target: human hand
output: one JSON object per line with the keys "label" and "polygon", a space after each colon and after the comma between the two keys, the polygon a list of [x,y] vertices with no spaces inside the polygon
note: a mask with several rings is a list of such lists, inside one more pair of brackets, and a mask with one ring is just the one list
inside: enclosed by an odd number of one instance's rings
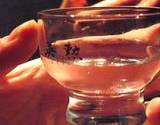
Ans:
{"label": "human hand", "polygon": [[37,48],[37,35],[38,25],[35,21],[30,21],[25,23],[13,30],[11,34],[7,37],[1,38],[0,42],[1,46],[0,53],[0,81],[1,85],[0,90],[0,124],[3,125],[50,125],[48,124],[57,125],[65,125],[65,111],[67,103],[67,92],[62,87],[58,85],[56,81],[50,77],[48,75],[44,69],[40,59],[37,59],[21,65],[17,67],[16,66],[26,61],[34,52]]}
{"label": "human hand", "polygon": [[[103,0],[103,1],[98,3],[94,5],[91,6],[96,7],[102,7],[119,6],[131,6],[148,7],[160,7],[160,0]],[[160,118],[160,108],[159,103],[160,105],[160,99],[158,98],[156,98],[148,104],[148,107],[146,111],[147,116],[149,120],[149,121],[146,122],[147,125],[153,125],[153,121],[157,121],[156,122],[156,123],[154,122],[154,125],[159,125],[160,121],[154,120]],[[147,100],[153,98],[151,97],[159,96],[160,94],[160,78],[158,74],[154,79],[150,85],[149,84],[145,90],[145,94],[144,92],[145,97]],[[159,34],[158,32],[160,32],[160,31],[156,32]],[[66,6],[67,8],[67,3]],[[71,0],[67,0],[69,1]],[[157,36],[159,36],[158,34]],[[153,106],[153,110],[152,108]]]}
{"label": "human hand", "polygon": [[[37,30],[39,25],[32,21],[26,23],[19,27],[22,30],[16,31],[15,30],[10,34],[14,34],[15,38],[11,37],[12,38],[6,37],[0,39],[1,48],[0,53],[0,64],[1,68],[0,73],[0,81],[1,85],[0,96],[0,124],[5,125],[36,125],[34,124],[43,125],[50,125],[48,124],[57,125],[63,125],[67,124],[65,121],[65,111],[68,100],[68,94],[65,89],[58,85],[56,81],[47,74],[43,67],[42,62],[38,59],[21,65],[14,69],[17,65],[26,61],[33,53],[37,47],[36,41],[37,37]],[[160,115],[159,111],[160,111],[159,103],[160,101],[156,99],[156,101],[154,100],[149,104],[147,110],[148,114],[147,114],[150,121],[154,121],[151,119],[157,119]],[[151,90],[149,88],[147,92],[149,96],[151,91],[160,90],[159,80],[157,79],[153,85]],[[106,6],[110,6],[109,2]]]}
{"label": "human hand", "polygon": [[[160,7],[160,0],[103,0],[103,1],[98,3],[92,6],[96,7],[100,7],[99,6],[103,7],[112,6],[124,6],[122,5],[132,6],[147,7]],[[159,125],[160,123],[160,98],[156,97],[158,98],[155,98],[149,102],[146,108],[146,112],[147,120],[144,124],[145,125]],[[157,75],[155,79],[152,82],[145,90],[144,94],[146,99],[151,99],[152,97],[159,96],[160,94],[160,77]],[[160,34],[160,30],[156,30],[159,32],[157,32],[157,36],[159,36],[158,34]],[[158,38],[159,40],[159,37]]]}
{"label": "human hand", "polygon": [[[95,7],[103,7],[118,6],[134,6],[147,7],[156,6],[160,6],[160,0],[101,0],[101,2],[98,2],[98,3],[91,6]],[[60,7],[62,8],[73,7],[77,7],[86,6],[88,5],[87,0],[78,0],[80,1],[72,0],[63,0],[63,1]]]}

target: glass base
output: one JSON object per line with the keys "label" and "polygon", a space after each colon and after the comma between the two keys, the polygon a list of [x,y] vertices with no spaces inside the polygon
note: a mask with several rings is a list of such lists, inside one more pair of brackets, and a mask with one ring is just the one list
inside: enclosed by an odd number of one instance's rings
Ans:
{"label": "glass base", "polygon": [[79,115],[74,113],[70,111],[67,111],[67,118],[68,122],[72,125],[142,125],[144,123],[145,119],[145,114],[143,113],[131,115],[125,116],[114,116],[110,117],[106,116],[108,117],[102,116],[90,116],[86,115],[82,114],[84,115],[79,114]]}
{"label": "glass base", "polygon": [[83,93],[72,92],[70,96],[69,103],[67,111],[67,118],[68,122],[72,125],[142,125],[144,122],[146,117],[145,116],[145,109],[143,103],[143,97],[140,93],[136,92],[137,93],[131,93],[114,96],[103,96],[87,95]]}

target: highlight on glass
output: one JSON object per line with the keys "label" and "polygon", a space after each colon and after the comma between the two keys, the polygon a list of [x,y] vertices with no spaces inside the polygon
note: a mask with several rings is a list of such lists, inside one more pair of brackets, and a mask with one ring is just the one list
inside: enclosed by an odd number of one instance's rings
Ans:
{"label": "highlight on glass", "polygon": [[70,94],[68,107],[66,112],[67,120],[71,125],[108,125],[112,124],[119,125],[137,125],[142,124],[145,120],[145,111],[143,92],[145,88],[152,80],[159,71],[160,69],[160,42],[158,38],[160,23],[160,9],[156,8],[130,7],[89,7],[87,8],[53,9],[42,11],[38,13],[39,21],[42,25],[42,29],[40,33],[39,49],[40,49],[41,58],[48,73],[64,87],[67,88]]}

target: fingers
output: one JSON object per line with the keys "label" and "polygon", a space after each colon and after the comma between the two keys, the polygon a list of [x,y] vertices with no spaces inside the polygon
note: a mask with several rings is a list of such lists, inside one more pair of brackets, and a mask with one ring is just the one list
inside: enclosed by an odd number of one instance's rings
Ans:
{"label": "fingers", "polygon": [[95,7],[103,7],[112,6],[116,6],[129,5],[133,5],[137,4],[140,0],[103,0],[103,1],[98,3],[92,6]]}
{"label": "fingers", "polygon": [[27,62],[27,63],[22,64],[18,66],[4,77],[8,80],[7,81],[11,82],[15,82],[16,83],[18,81],[23,81],[20,79],[26,78],[24,77],[29,78],[31,79],[36,76],[36,74],[40,69],[42,67],[42,63],[40,59],[35,59],[35,60]]}
{"label": "fingers", "polygon": [[[158,24],[155,24],[146,28],[136,29],[138,30],[133,30],[124,34],[122,34],[123,38],[138,39],[142,40],[142,41],[150,43],[151,41],[153,44],[153,41],[155,45],[160,45],[160,36],[159,38],[160,32],[160,23],[156,23]],[[140,34],[142,35],[139,35]]]}
{"label": "fingers", "polygon": [[92,6],[96,7],[100,7],[115,6],[120,6],[129,5],[133,6],[134,5],[144,7],[159,6],[160,6],[160,0],[103,0],[103,1],[98,3]]}
{"label": "fingers", "polygon": [[160,83],[159,85],[160,81],[159,72],[154,78],[151,83],[152,84],[150,84],[146,87],[144,92],[145,100],[150,100],[154,97],[160,96]]}
{"label": "fingers", "polygon": [[24,62],[24,61],[28,60],[33,53],[34,53],[37,48],[37,24],[36,22],[32,20],[33,21],[29,21],[21,25],[12,31],[10,35],[7,37],[3,37],[5,38],[0,39],[0,76],[4,75],[17,65]]}
{"label": "fingers", "polygon": [[[66,54],[65,46],[70,46],[70,47],[78,49],[78,56],[81,57],[93,57],[93,55],[97,55],[99,53],[105,53],[105,56],[108,57],[112,55],[117,56],[121,56],[140,57],[152,56],[154,52],[154,49],[148,49],[148,51],[145,49],[138,49],[141,45],[141,47],[145,47],[149,44],[159,45],[160,39],[159,41],[160,23],[156,24],[146,28],[142,28],[134,30],[132,30],[123,34],[116,35],[96,36],[90,36],[72,39],[62,40],[57,41],[53,43],[52,44],[53,47],[55,47],[57,52],[60,53],[58,56],[68,58],[64,55]],[[132,46],[128,46],[124,47],[122,46],[127,45],[129,44]],[[113,46],[113,45],[116,46],[116,50]],[[119,47],[117,47],[118,44]],[[98,45],[98,49],[97,47]]]}
{"label": "fingers", "polygon": [[[5,79],[6,84],[5,85],[0,87],[0,125],[11,125],[9,124],[16,125],[29,125],[37,123],[57,125],[66,125],[65,120],[65,114],[66,108],[68,101],[68,94],[66,90],[56,82],[56,80],[50,77],[46,71],[44,70],[43,65],[40,59],[36,59],[20,65],[18,66],[8,74],[4,77]],[[2,82],[0,78],[0,83]]]}
{"label": "fingers", "polygon": [[[54,125],[66,125],[65,114],[66,108],[68,101],[68,92],[61,86],[57,83],[55,79],[51,78],[48,74],[44,69],[43,65],[40,59],[36,59],[20,65],[8,74],[6,76],[8,83],[7,88],[6,86],[2,86],[0,91],[1,95],[7,95],[7,98],[2,99],[1,97],[0,100],[0,104],[4,104],[13,105],[9,107],[11,108],[7,108],[6,105],[0,106],[0,110],[2,107],[1,114],[4,111],[6,115],[0,115],[0,120],[2,117],[7,118],[11,118],[7,116],[11,114],[12,114],[11,109],[14,107],[15,112],[16,110],[21,111],[20,114],[13,116],[13,118],[17,117],[22,119],[24,123],[26,118],[27,117],[20,117],[22,116],[26,116],[25,114],[28,112],[33,112],[33,114],[34,114],[36,110],[38,113],[37,115],[33,115],[31,114],[30,113],[29,119],[34,120],[36,116],[38,116],[38,122],[44,124],[48,124],[48,121]],[[23,108],[19,109],[23,102],[30,97],[30,101],[26,102],[25,108]],[[13,102],[10,104],[8,104],[7,101],[9,99]],[[14,123],[12,121],[7,119],[6,122],[10,122]],[[29,123],[28,121],[27,119],[27,123]],[[15,97],[17,98],[12,98]],[[41,108],[38,107],[40,106]]]}
{"label": "fingers", "polygon": [[151,122],[156,124],[153,125],[159,125],[155,123],[160,123],[160,98],[156,98],[152,100],[151,99],[151,103],[150,101],[148,105],[147,106],[146,113],[147,119]]}
{"label": "fingers", "polygon": [[[117,6],[121,6],[128,5],[132,6],[135,5],[143,7],[158,6],[160,6],[160,0],[102,0],[102,1],[97,3],[97,4],[92,5],[92,7],[104,7]],[[80,7],[85,6],[87,5],[87,1],[85,0],[78,0],[80,1],[72,0],[63,0],[62,4],[61,4],[60,8],[73,7]]]}
{"label": "fingers", "polygon": [[[21,87],[25,87],[27,85],[32,85],[34,86],[36,84],[43,86],[42,88],[44,93],[48,93],[47,89],[52,89],[55,91],[51,91],[51,94],[57,99],[57,103],[59,101],[67,101],[63,99],[66,97],[65,96],[68,96],[67,94],[68,94],[64,88],[58,84],[54,78],[51,78],[45,70],[42,63],[41,59],[36,59],[31,61],[30,61],[26,63],[22,64],[18,66],[8,74],[5,76],[6,80],[11,88],[15,88],[17,89]],[[63,93],[65,95],[64,97],[64,98],[60,98],[59,92]],[[54,88],[49,88],[52,86]],[[0,92],[2,92],[2,87],[1,90]],[[29,83],[27,82],[30,81]]]}
{"label": "fingers", "polygon": [[82,7],[87,5],[87,0],[77,0],[79,1],[75,0],[63,0],[61,5],[60,8],[74,7]]}
{"label": "fingers", "polygon": [[156,6],[160,6],[160,0],[141,0],[141,1],[137,6],[145,7]]}
{"label": "fingers", "polygon": [[[64,45],[68,43],[76,45],[89,44],[104,44],[102,45],[107,44],[114,44],[124,42],[122,41],[115,41],[114,38],[122,39],[135,40],[137,39],[142,41],[138,41],[139,43],[141,42],[149,44],[149,43],[153,43],[157,45],[160,45],[160,40],[159,36],[160,32],[160,23],[159,23],[152,25],[146,28],[142,28],[134,30],[132,30],[128,32],[122,34],[114,35],[98,36],[91,36],[83,37],[79,38],[71,39],[57,41],[51,45],[55,46]],[[107,41],[110,40],[109,42]],[[142,35],[139,35],[140,34]]]}

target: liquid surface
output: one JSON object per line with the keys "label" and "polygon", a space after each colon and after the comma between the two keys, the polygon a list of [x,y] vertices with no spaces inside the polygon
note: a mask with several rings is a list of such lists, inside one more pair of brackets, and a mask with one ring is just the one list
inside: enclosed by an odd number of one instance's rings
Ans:
{"label": "liquid surface", "polygon": [[109,95],[122,93],[126,93],[140,90],[148,84],[153,78],[159,70],[160,65],[159,54],[159,48],[149,45],[142,45],[144,44],[139,45],[135,42],[130,43],[126,41],[126,44],[106,45],[90,45],[84,46],[80,45],[76,47],[80,49],[80,50],[76,56],[78,56],[73,58],[72,59],[72,55],[68,55],[63,51],[64,45],[58,46],[57,55],[56,59],[48,56],[41,55],[42,59],[49,74],[54,78],[62,85],[68,89],[80,91],[86,93],[105,94]]}

